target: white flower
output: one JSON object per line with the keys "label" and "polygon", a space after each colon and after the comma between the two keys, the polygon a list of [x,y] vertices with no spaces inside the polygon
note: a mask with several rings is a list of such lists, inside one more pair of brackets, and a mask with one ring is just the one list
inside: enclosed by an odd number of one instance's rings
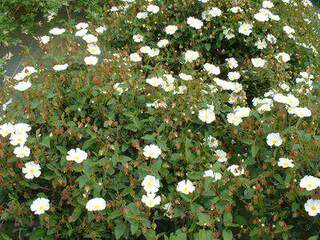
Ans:
{"label": "white flower", "polygon": [[156,194],[146,194],[148,195],[144,195],[143,194],[141,202],[142,201],[148,208],[151,208],[155,206],[160,204],[161,200],[161,197],[159,196],[154,195]]}
{"label": "white flower", "polygon": [[277,147],[281,145],[282,143],[283,142],[281,137],[279,133],[270,133],[269,135],[268,133],[267,140],[267,144],[270,146],[277,146]]}
{"label": "white flower", "polygon": [[267,44],[265,40],[258,40],[255,44],[256,47],[261,50],[261,49],[265,49],[267,46]]}
{"label": "white flower", "polygon": [[26,146],[19,146],[14,149],[14,154],[17,156],[15,157],[21,158],[28,157],[30,154],[30,149]]}
{"label": "white flower", "polygon": [[137,35],[133,35],[133,38],[134,42],[139,43],[143,41],[144,37],[140,34],[135,34]]}
{"label": "white flower", "polygon": [[84,22],[81,22],[77,24],[76,27],[77,30],[84,29],[88,28],[89,26],[89,24]]}
{"label": "white flower", "polygon": [[233,13],[238,13],[243,11],[244,10],[240,7],[236,6],[237,7],[233,7],[229,10]]}
{"label": "white flower", "polygon": [[286,158],[279,158],[279,159],[278,163],[277,163],[279,167],[286,168],[293,168],[294,166],[293,160]]}
{"label": "white flower", "polygon": [[235,71],[233,72],[229,72],[228,74],[228,78],[231,82],[232,81],[240,79],[241,76],[239,72]]}
{"label": "white flower", "polygon": [[291,57],[290,59],[290,55],[284,52],[280,52],[282,53],[278,53],[275,57],[279,62],[285,63],[289,61],[290,61]]}
{"label": "white flower", "polygon": [[147,54],[151,52],[153,50],[148,46],[143,46],[139,49],[141,53]]}
{"label": "white flower", "polygon": [[199,53],[197,51],[187,50],[189,51],[185,52],[185,61],[188,62],[192,62],[198,59],[199,57]]}
{"label": "white flower", "polygon": [[88,56],[84,58],[84,63],[85,61],[86,65],[96,65],[98,61],[98,58],[95,56]]}
{"label": "white flower", "polygon": [[208,109],[203,109],[199,111],[198,118],[202,121],[208,124],[209,124],[216,120],[216,115],[215,117],[214,109],[210,108],[206,108]]}
{"label": "white flower", "polygon": [[83,36],[82,39],[88,44],[96,43],[98,40],[99,39],[95,36],[91,34],[87,34]]}
{"label": "white flower", "polygon": [[251,24],[246,23],[242,23],[239,28],[239,33],[243,34],[244,35],[249,36],[252,32],[253,25]]}
{"label": "white flower", "polygon": [[214,137],[210,135],[205,139],[207,145],[212,148],[216,148],[219,144],[219,141]]}
{"label": "white flower", "polygon": [[215,7],[212,7],[210,10],[209,8],[208,15],[212,17],[217,17],[222,15],[222,12],[219,8]]}
{"label": "white flower", "polygon": [[10,140],[10,144],[14,146],[20,145],[24,145],[26,142],[28,137],[27,133],[13,133],[12,135],[11,133]]}
{"label": "white flower", "polygon": [[288,105],[292,108],[294,108],[298,106],[299,104],[299,99],[294,96],[291,94],[290,94],[287,96],[286,96],[282,94],[275,94],[273,98],[275,102],[283,103]]}
{"label": "white flower", "polygon": [[200,20],[194,17],[189,17],[187,20],[187,24],[192,27],[198,30],[202,28],[203,24],[204,23]]}
{"label": "white flower", "polygon": [[14,125],[14,130],[16,134],[23,134],[29,132],[31,129],[30,125],[25,123],[18,123]]}
{"label": "white flower", "polygon": [[50,34],[55,35],[59,35],[65,32],[65,30],[66,29],[62,28],[54,27],[56,28],[52,28],[49,32]]}
{"label": "white flower", "polygon": [[73,149],[69,150],[67,154],[69,154],[66,157],[67,161],[75,161],[77,163],[81,163],[85,160],[86,160],[88,155],[87,154],[87,153],[79,148],[75,148],[77,149]]}
{"label": "white flower", "polygon": [[14,89],[18,91],[24,91],[30,88],[31,87],[31,83],[28,79],[28,81],[24,81],[20,82],[14,86]]}
{"label": "white flower", "polygon": [[86,204],[86,207],[87,211],[101,211],[105,209],[106,207],[106,201],[102,198],[92,198],[94,199],[90,199]]}
{"label": "white flower", "polygon": [[67,69],[69,65],[70,64],[65,63],[67,64],[58,65],[54,65],[53,68],[55,71],[62,71]]}
{"label": "white flower", "polygon": [[239,176],[244,174],[244,169],[240,168],[240,166],[238,165],[232,165],[228,167],[227,170],[233,174],[235,176]]}
{"label": "white flower", "polygon": [[234,113],[238,116],[242,118],[247,117],[249,116],[251,109],[247,107],[241,107],[239,106],[235,108]]}
{"label": "white flower", "polygon": [[130,60],[133,62],[140,62],[142,59],[138,53],[133,53],[131,54],[130,55]]}
{"label": "white flower", "polygon": [[300,184],[299,184],[301,188],[305,188],[307,191],[311,191],[316,189],[316,188],[320,187],[320,180],[319,178],[308,175],[306,176],[305,176],[300,180]]}
{"label": "white flower", "polygon": [[192,76],[184,73],[180,73],[179,76],[182,80],[189,81],[193,79]]}
{"label": "white flower", "polygon": [[226,62],[229,68],[233,69],[238,67],[238,63],[236,59],[234,58],[228,58],[227,57]]}
{"label": "white flower", "polygon": [[82,29],[78,31],[75,33],[75,36],[79,37],[83,37],[87,34],[88,30],[89,29]]}
{"label": "white flower", "polygon": [[266,62],[267,61],[261,58],[252,58],[251,61],[254,66],[254,67],[259,68],[265,67],[264,66]]}
{"label": "white flower", "polygon": [[30,162],[25,163],[25,165],[22,169],[22,173],[25,174],[25,178],[27,179],[31,179],[39,177],[41,174],[41,169],[40,165],[35,163],[34,161],[30,161]]}
{"label": "white flower", "polygon": [[150,57],[154,57],[159,55],[160,51],[158,48],[153,48],[147,53]]}
{"label": "white flower", "polygon": [[146,82],[151,85],[151,86],[156,87],[160,86],[164,84],[164,80],[161,78],[155,77],[150,78],[146,79]]}
{"label": "white flower", "polygon": [[277,41],[276,37],[271,34],[268,34],[266,38],[268,42],[269,41],[271,44],[275,44]]}
{"label": "white flower", "polygon": [[227,120],[229,123],[234,125],[237,126],[242,122],[242,118],[238,115],[234,113],[228,113],[227,116]]}
{"label": "white flower", "polygon": [[287,34],[290,36],[291,35],[295,33],[295,30],[289,26],[287,26],[287,25],[283,27],[283,29],[286,33]]}
{"label": "white flower", "polygon": [[221,150],[216,150],[215,152],[217,159],[217,161],[222,162],[222,163],[227,161],[227,153],[225,151]]}
{"label": "white flower", "polygon": [[47,44],[50,40],[50,37],[48,36],[41,36],[40,38],[40,42],[43,44]]}
{"label": "white flower", "polygon": [[309,199],[304,205],[305,211],[308,212],[309,216],[315,216],[319,214],[320,214],[320,200]]}
{"label": "white flower", "polygon": [[7,123],[0,125],[0,134],[2,137],[6,137],[11,134],[15,131],[14,125],[13,125],[10,123]]}
{"label": "white flower", "polygon": [[169,35],[173,35],[178,29],[179,28],[175,25],[168,25],[165,29],[164,31]]}
{"label": "white flower", "polygon": [[206,70],[209,74],[218,75],[220,74],[220,69],[219,67],[209,63],[205,63],[204,66],[205,72]]}
{"label": "white flower", "polygon": [[99,55],[101,54],[101,50],[100,50],[99,46],[98,46],[94,44],[89,44],[87,48],[88,52],[93,55]]}
{"label": "white flower", "polygon": [[148,13],[146,12],[139,12],[136,17],[139,19],[144,19],[148,17]]}
{"label": "white flower", "polygon": [[106,27],[104,26],[100,26],[95,29],[95,31],[100,34],[101,34],[106,31]]}
{"label": "white flower", "polygon": [[147,7],[147,11],[152,13],[155,14],[159,12],[160,8],[158,6],[154,5],[148,5]]}
{"label": "white flower", "polygon": [[158,41],[157,45],[159,48],[163,48],[167,46],[169,43],[170,42],[166,39],[161,39],[163,40]]}
{"label": "white flower", "polygon": [[147,158],[151,158],[155,159],[159,157],[160,156],[162,152],[160,148],[156,145],[154,144],[150,144],[152,145],[146,145],[143,150],[143,155]]}
{"label": "white flower", "polygon": [[143,186],[145,191],[149,194],[150,193],[154,193],[158,192],[158,191],[160,187],[160,181],[156,177],[151,175],[146,175],[148,176],[145,176],[144,180],[143,180],[141,185]]}
{"label": "white flower", "polygon": [[213,172],[212,170],[207,170],[206,172],[205,170],[203,177],[205,178],[210,177],[214,180],[212,181],[217,181],[221,179],[222,177],[221,173],[217,172]]}
{"label": "white flower", "polygon": [[260,12],[256,14],[255,13],[254,17],[257,21],[262,22],[267,22],[269,19],[269,15],[267,15],[267,14],[263,12]]}
{"label": "white flower", "polygon": [[294,114],[300,118],[309,117],[313,114],[311,112],[308,108],[302,107],[289,107],[288,109],[288,113],[290,114]]}
{"label": "white flower", "polygon": [[34,200],[30,207],[31,211],[32,211],[37,215],[41,215],[41,214],[45,213],[45,211],[49,210],[50,207],[49,200],[45,198],[36,198],[38,199]]}
{"label": "white flower", "polygon": [[230,28],[225,29],[223,31],[223,35],[224,33],[225,38],[229,40],[235,37],[235,35],[232,29]]}
{"label": "white flower", "polygon": [[183,180],[178,183],[176,189],[179,192],[183,193],[187,195],[191,193],[195,190],[195,187],[191,181],[187,179],[188,180]]}
{"label": "white flower", "polygon": [[264,1],[262,4],[263,8],[271,8],[275,5],[270,1]]}

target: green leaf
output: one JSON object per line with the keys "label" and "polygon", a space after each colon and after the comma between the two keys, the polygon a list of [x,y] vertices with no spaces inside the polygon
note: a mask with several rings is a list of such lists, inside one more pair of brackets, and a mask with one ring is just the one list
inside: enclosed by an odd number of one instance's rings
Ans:
{"label": "green leaf", "polygon": [[223,234],[223,240],[232,240],[233,239],[233,235],[231,230],[228,229],[224,229],[223,232],[222,236]]}
{"label": "green leaf", "polygon": [[49,136],[45,136],[47,137],[42,138],[42,140],[40,144],[43,146],[50,148],[50,140],[51,140]]}
{"label": "green leaf", "polygon": [[227,226],[231,224],[232,224],[233,219],[232,214],[228,212],[224,212],[223,219],[225,225]]}
{"label": "green leaf", "polygon": [[139,227],[139,223],[137,222],[133,222],[131,223],[130,224],[130,230],[132,234],[134,234],[138,231]]}
{"label": "green leaf", "polygon": [[212,237],[212,232],[208,230],[201,229],[199,232],[198,239],[199,240],[210,240],[214,239]]}
{"label": "green leaf", "polygon": [[121,222],[117,224],[115,228],[115,235],[116,239],[120,239],[125,233],[127,229],[127,225]]}
{"label": "green leaf", "polygon": [[89,140],[85,141],[82,147],[83,150],[85,150],[89,149],[92,145],[96,143],[96,137],[92,137],[94,138],[90,138]]}
{"label": "green leaf", "polygon": [[74,222],[79,218],[82,212],[82,208],[78,207],[76,208],[75,208],[72,214],[69,218],[69,222],[73,223]]}
{"label": "green leaf", "polygon": [[312,236],[307,239],[308,240],[318,240],[319,238],[318,234],[317,236]]}
{"label": "green leaf", "polygon": [[207,225],[209,223],[210,219],[209,215],[205,214],[206,213],[199,212],[198,215],[199,220],[198,224],[202,226],[205,225]]}

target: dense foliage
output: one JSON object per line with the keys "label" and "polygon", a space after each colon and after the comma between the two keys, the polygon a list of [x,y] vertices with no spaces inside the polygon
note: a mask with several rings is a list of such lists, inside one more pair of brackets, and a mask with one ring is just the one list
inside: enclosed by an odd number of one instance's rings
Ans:
{"label": "dense foliage", "polygon": [[30,33],[35,34],[45,27],[49,27],[59,22],[65,24],[72,22],[74,18],[83,18],[95,22],[101,22],[105,13],[112,1],[89,0],[91,1],[83,0],[29,0],[25,1],[15,0],[2,0],[0,3],[0,46],[6,45],[5,46],[19,43],[21,33]]}
{"label": "dense foliage", "polygon": [[160,1],[128,0],[109,4],[110,8],[105,12],[104,25],[83,22],[76,25],[56,26],[49,31],[48,36],[37,36],[44,54],[41,60],[25,62],[25,68],[11,79],[7,79],[0,99],[4,113],[0,121],[0,239],[169,239],[173,240],[188,239],[318,239],[320,223],[320,132],[319,128],[320,64],[319,16],[308,1],[256,1],[210,0],[164,0]]}

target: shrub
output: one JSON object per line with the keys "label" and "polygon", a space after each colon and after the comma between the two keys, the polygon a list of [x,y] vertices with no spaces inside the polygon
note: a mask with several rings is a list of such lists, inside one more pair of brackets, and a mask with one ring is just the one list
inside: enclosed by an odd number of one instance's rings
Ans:
{"label": "shrub", "polygon": [[0,4],[0,44],[3,46],[11,46],[21,42],[21,33],[32,34],[40,34],[38,29],[43,29],[44,23],[47,27],[59,23],[67,24],[73,22],[73,18],[80,19],[84,18],[90,21],[98,23],[102,21],[105,11],[112,2],[108,1],[90,0],[91,1],[81,0],[74,1],[70,0],[30,0],[26,1],[12,0],[2,0]]}
{"label": "shrub", "polygon": [[1,194],[0,214],[2,223],[0,236],[5,239],[140,239],[317,239],[320,224],[319,121],[318,105],[319,89],[319,20],[309,1],[241,1],[238,6],[232,1],[142,1],[137,0],[112,6],[105,19],[106,33],[102,27],[82,23],[72,28],[65,29],[60,26],[50,31],[50,37],[40,39],[45,56],[38,62],[26,62],[26,68],[6,83],[2,98],[5,113],[1,120],[0,170]]}

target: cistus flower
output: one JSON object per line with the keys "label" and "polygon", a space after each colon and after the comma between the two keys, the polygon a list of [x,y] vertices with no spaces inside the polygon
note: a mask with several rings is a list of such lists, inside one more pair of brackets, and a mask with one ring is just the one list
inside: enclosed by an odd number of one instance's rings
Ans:
{"label": "cistus flower", "polygon": [[47,211],[49,210],[50,206],[49,200],[45,198],[40,197],[33,201],[33,202],[30,207],[31,211],[35,212],[34,213],[34,214],[39,215],[43,214]]}
{"label": "cistus flower", "polygon": [[217,181],[221,179],[222,177],[221,173],[217,172],[212,172],[214,171],[210,169],[210,170],[205,171],[203,175],[204,178],[208,178],[209,177],[213,179],[213,181]]}
{"label": "cistus flower", "polygon": [[106,207],[106,201],[102,198],[92,198],[94,199],[90,199],[86,204],[86,207],[87,211],[101,211],[105,209]]}
{"label": "cistus flower", "polygon": [[67,69],[69,65],[70,64],[65,63],[67,64],[64,64],[54,65],[53,68],[55,71],[62,71]]}
{"label": "cistus flower", "polygon": [[320,187],[320,178],[314,177],[315,176],[306,175],[308,176],[304,176],[300,181],[300,184],[299,184],[301,188],[305,188],[307,191],[311,191],[316,189],[316,188]]}
{"label": "cistus flower", "polygon": [[14,125],[10,123],[6,123],[1,125],[0,126],[0,134],[2,137],[6,137],[11,134],[15,131]]}
{"label": "cistus flower", "polygon": [[22,173],[25,174],[25,178],[27,179],[31,179],[39,177],[41,174],[41,169],[40,165],[34,162],[35,161],[31,161],[24,164],[26,165],[22,168]]}
{"label": "cistus flower", "polygon": [[320,214],[320,200],[310,199],[304,204],[305,211],[310,215],[308,216],[318,216],[316,215]]}
{"label": "cistus flower", "polygon": [[286,168],[293,168],[294,166],[293,160],[286,158],[279,158],[279,159],[278,163],[277,163],[279,167]]}
{"label": "cistus flower", "polygon": [[155,159],[159,157],[160,156],[162,152],[160,148],[156,145],[154,144],[150,144],[152,145],[148,145],[144,147],[143,151],[143,155],[147,158],[151,158]]}
{"label": "cistus flower", "polygon": [[28,157],[30,154],[30,149],[26,146],[19,146],[14,149],[14,154],[17,156],[15,157],[21,158]]}
{"label": "cistus flower", "polygon": [[195,187],[191,181],[187,179],[188,180],[183,180],[178,183],[176,189],[177,191],[187,195],[193,192],[194,192],[195,188]]}
{"label": "cistus flower", "polygon": [[21,91],[21,92],[26,90],[30,88],[31,86],[31,82],[29,81],[24,81],[17,83],[14,87],[15,90],[20,91]]}
{"label": "cistus flower", "polygon": [[148,208],[152,208],[156,206],[157,205],[159,205],[161,201],[161,197],[159,196],[154,195],[156,194],[149,193],[151,194],[144,195],[142,196],[142,200],[141,200]]}
{"label": "cistus flower", "polygon": [[141,185],[143,186],[145,191],[148,193],[154,193],[158,192],[158,191],[160,187],[160,183],[159,178],[158,180],[155,176],[147,175],[144,179]]}
{"label": "cistus flower", "polygon": [[28,136],[28,134],[26,133],[13,133],[12,135],[11,133],[10,140],[10,144],[14,146],[20,145],[20,146],[25,144],[27,140]]}
{"label": "cistus flower", "polygon": [[132,53],[130,56],[130,60],[133,62],[140,62],[142,60],[141,56],[137,53]]}
{"label": "cistus flower", "polygon": [[88,155],[87,154],[87,153],[79,148],[75,148],[77,149],[73,149],[69,150],[67,154],[68,154],[66,158],[68,162],[69,161],[75,161],[77,163],[81,163],[85,160],[86,160]]}
{"label": "cistus flower", "polygon": [[199,111],[198,118],[202,121],[208,124],[209,124],[216,120],[216,115],[215,117],[214,109],[212,108],[206,108],[208,109],[203,109]]}
{"label": "cistus flower", "polygon": [[274,146],[279,147],[282,143],[283,142],[281,137],[279,133],[270,133],[269,135],[268,133],[267,140],[267,144],[270,146]]}
{"label": "cistus flower", "polygon": [[95,56],[87,56],[89,57],[85,57],[84,60],[87,66],[88,65],[96,65],[98,61],[98,58]]}
{"label": "cistus flower", "polygon": [[200,54],[196,51],[189,50],[185,52],[185,60],[186,62],[190,62],[190,63],[198,59],[200,55],[198,55]]}
{"label": "cistus flower", "polygon": [[165,29],[164,31],[169,35],[173,35],[178,29],[179,28],[175,25],[168,25]]}
{"label": "cistus flower", "polygon": [[244,24],[240,24],[239,30],[239,34],[240,33],[244,35],[248,36],[252,33],[253,25],[248,23],[242,23]]}

